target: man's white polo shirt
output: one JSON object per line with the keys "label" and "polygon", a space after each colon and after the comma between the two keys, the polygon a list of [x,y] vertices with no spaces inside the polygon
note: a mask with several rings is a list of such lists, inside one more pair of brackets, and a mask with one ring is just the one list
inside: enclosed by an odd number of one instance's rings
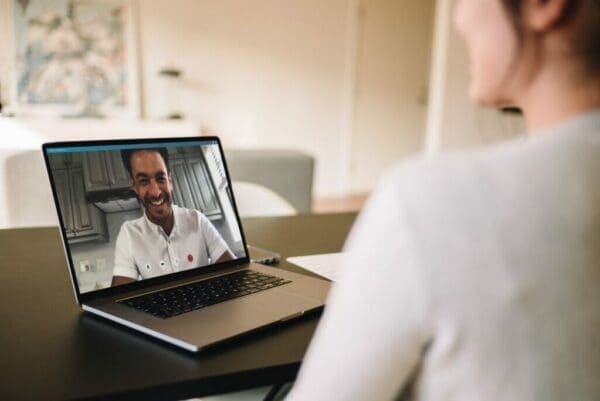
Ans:
{"label": "man's white polo shirt", "polygon": [[173,204],[174,220],[174,225],[170,235],[166,234],[162,228],[149,220],[146,215],[131,221],[127,221],[122,225],[116,241],[115,255],[114,276],[122,276],[137,279],[140,275],[143,279],[202,266],[215,262],[229,249],[226,243],[212,224],[205,216],[196,210],[181,208]]}

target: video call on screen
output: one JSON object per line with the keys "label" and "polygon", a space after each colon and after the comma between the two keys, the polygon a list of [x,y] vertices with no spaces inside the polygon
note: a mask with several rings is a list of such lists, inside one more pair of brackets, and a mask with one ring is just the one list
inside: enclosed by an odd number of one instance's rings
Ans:
{"label": "video call on screen", "polygon": [[[233,259],[245,256],[241,233],[233,207],[232,194],[217,141],[201,143],[194,142],[112,145],[69,148],[51,148],[46,151],[61,216],[61,222],[80,292],[84,293],[111,286],[115,264],[115,246],[121,227],[125,222],[139,220],[144,214],[151,217],[154,210],[168,210],[167,206],[155,206],[168,198],[175,207],[199,211],[204,216],[227,246]],[[122,150],[136,151],[163,148],[168,154],[167,168],[171,178],[172,193],[162,196],[156,195],[161,191],[154,188],[155,198],[151,198],[147,210],[132,187],[132,179],[122,159]],[[140,272],[135,280],[142,280],[154,265],[174,263],[199,268],[218,261],[210,259],[202,261],[185,252],[165,261],[161,260],[137,266]],[[164,274],[172,273],[167,269]]]}

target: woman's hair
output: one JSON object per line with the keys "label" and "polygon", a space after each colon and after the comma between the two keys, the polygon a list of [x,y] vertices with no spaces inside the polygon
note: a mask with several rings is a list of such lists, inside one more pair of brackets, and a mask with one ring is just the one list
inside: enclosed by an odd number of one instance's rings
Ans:
{"label": "woman's hair", "polygon": [[[582,57],[593,72],[600,74],[600,22],[588,28],[585,34],[587,36],[573,45],[576,50]],[[522,39],[523,34],[522,15],[522,0],[500,0],[513,24],[519,39]],[[600,0],[578,0],[581,1],[588,1],[592,2],[596,13],[596,21],[600,21]],[[570,1],[571,7],[575,5],[575,1]]]}
{"label": "woman's hair", "polygon": [[522,2],[519,0],[503,0],[501,1],[517,32],[519,39],[522,35],[521,6]]}

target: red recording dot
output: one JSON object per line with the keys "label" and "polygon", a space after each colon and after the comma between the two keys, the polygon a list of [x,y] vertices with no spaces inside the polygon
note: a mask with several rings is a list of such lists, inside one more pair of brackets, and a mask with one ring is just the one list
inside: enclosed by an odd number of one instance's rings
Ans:
{"label": "red recording dot", "polygon": [[193,261],[193,256],[190,254],[188,254],[187,259],[190,263],[191,262]]}

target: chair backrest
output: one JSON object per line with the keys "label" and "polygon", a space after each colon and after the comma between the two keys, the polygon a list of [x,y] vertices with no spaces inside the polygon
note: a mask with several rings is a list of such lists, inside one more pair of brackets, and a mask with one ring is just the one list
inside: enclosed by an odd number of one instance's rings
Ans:
{"label": "chair backrest", "polygon": [[[0,196],[0,204],[3,209],[4,215],[0,215],[0,228],[10,228],[40,226],[58,226],[58,221],[54,203],[41,151],[37,150],[22,150],[18,151],[12,151],[4,155],[3,166],[0,167],[0,186],[3,192]],[[4,152],[0,151],[0,159],[2,157]]]}
{"label": "chair backrest", "polygon": [[301,151],[278,149],[234,149],[226,148],[225,152],[228,168],[232,181],[251,182],[269,188],[284,198],[300,213],[310,213],[312,205],[312,192],[314,169],[314,157]]}
{"label": "chair backrest", "polygon": [[232,188],[235,195],[238,211],[241,217],[275,216],[290,215],[294,215],[298,213],[296,209],[286,200],[280,195],[268,188],[258,184],[241,181],[232,181]]}

